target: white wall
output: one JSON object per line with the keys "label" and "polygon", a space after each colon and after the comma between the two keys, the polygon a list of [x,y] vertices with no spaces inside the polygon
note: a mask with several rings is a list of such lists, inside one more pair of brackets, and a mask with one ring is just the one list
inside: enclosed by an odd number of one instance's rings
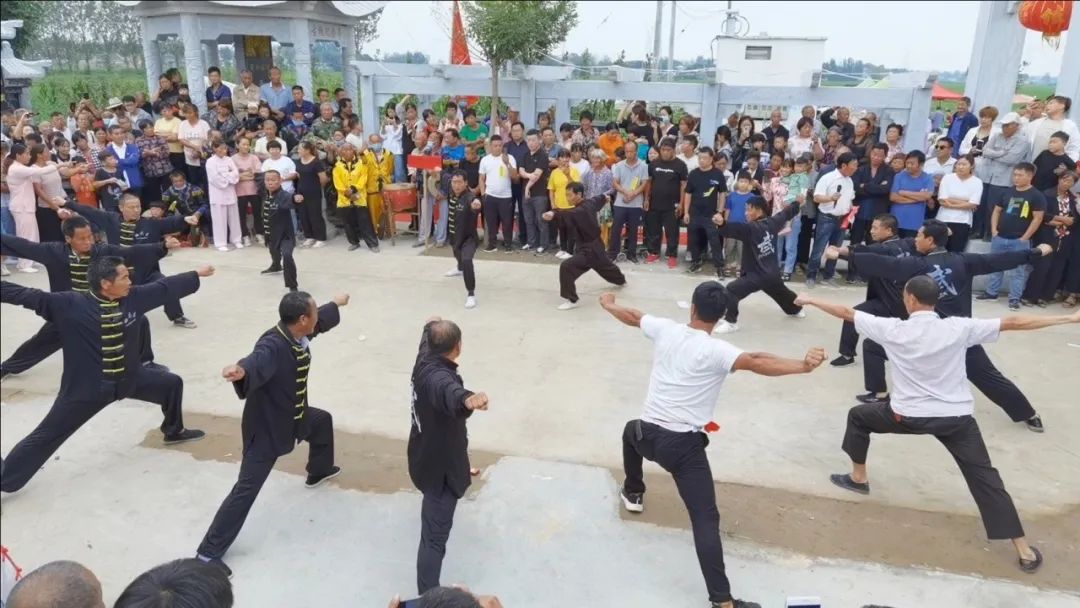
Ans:
{"label": "white wall", "polygon": [[[812,72],[819,71],[824,60],[825,39],[785,39],[761,37],[729,38],[724,37],[716,40],[718,79],[724,84],[758,86],[809,86]],[[771,60],[749,60],[745,59],[747,46],[772,47]]]}

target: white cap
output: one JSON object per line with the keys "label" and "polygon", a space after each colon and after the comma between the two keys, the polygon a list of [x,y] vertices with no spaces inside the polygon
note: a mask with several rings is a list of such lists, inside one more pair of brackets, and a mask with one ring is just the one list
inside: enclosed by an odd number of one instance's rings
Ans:
{"label": "white cap", "polygon": [[1003,125],[1014,123],[1020,124],[1020,118],[1017,112],[1007,112],[1000,120],[1000,124]]}

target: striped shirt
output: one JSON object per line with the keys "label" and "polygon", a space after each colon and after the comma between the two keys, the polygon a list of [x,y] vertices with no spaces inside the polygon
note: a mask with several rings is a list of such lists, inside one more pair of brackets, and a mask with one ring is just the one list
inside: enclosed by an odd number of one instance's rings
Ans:
{"label": "striped shirt", "polygon": [[297,411],[293,420],[302,421],[308,404],[308,376],[310,368],[311,358],[306,339],[302,343],[298,343],[279,326],[277,328],[279,332],[290,344],[296,363],[296,396],[297,402],[295,407]]}
{"label": "striped shirt", "polygon": [[72,252],[69,258],[69,272],[73,291],[81,293],[89,293],[90,291],[87,275],[88,266],[91,259],[90,255],[85,256],[81,256],[74,252]]}
{"label": "striped shirt", "polygon": [[106,379],[119,378],[125,370],[124,361],[124,333],[122,315],[119,308],[119,302],[103,300],[95,295],[91,294],[99,306],[101,327],[102,369]]}

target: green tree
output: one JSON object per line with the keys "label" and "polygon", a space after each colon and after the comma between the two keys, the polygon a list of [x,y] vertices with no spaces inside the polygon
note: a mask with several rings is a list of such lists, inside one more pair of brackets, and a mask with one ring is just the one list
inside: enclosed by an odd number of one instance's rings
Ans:
{"label": "green tree", "polygon": [[564,41],[567,34],[577,23],[576,3],[570,0],[520,0],[511,2],[502,0],[475,0],[462,3],[469,36],[490,66],[492,79],[492,99],[491,108],[492,124],[497,124],[499,71],[505,62],[515,61],[525,64],[536,64],[554,47]]}
{"label": "green tree", "polygon": [[23,26],[16,31],[16,37],[11,42],[12,49],[17,56],[24,56],[31,44],[39,35],[39,29],[46,15],[47,5],[52,3],[37,0],[10,0],[3,3],[2,20],[23,20]]}

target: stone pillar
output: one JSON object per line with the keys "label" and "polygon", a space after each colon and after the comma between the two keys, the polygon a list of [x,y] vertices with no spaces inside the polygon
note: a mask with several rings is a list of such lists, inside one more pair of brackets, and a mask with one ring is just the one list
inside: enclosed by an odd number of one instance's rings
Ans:
{"label": "stone pillar", "polygon": [[240,35],[234,35],[233,39],[234,59],[236,67],[238,81],[239,83],[239,73],[245,69],[246,69],[246,58],[244,52],[244,36]]}
{"label": "stone pillar", "polygon": [[305,98],[309,100],[315,99],[313,87],[311,41],[308,20],[303,18],[292,18],[290,22],[290,32],[294,49],[294,56],[297,84],[304,89]]}
{"label": "stone pillar", "polygon": [[353,101],[353,108],[359,108],[358,89],[358,81],[359,75],[353,63],[356,59],[356,51],[354,38],[352,28],[347,26],[346,33],[339,42],[342,54],[343,78],[343,87],[346,91],[347,97]]}
{"label": "stone pillar", "polygon": [[[997,107],[1001,115],[1009,111],[1016,88],[1018,71],[1021,63],[1024,41],[1027,30],[1020,25],[1016,13],[1016,3],[1011,1],[1003,2],[984,0],[980,3],[976,27],[976,33],[965,86],[964,94],[972,99],[972,108],[978,108],[989,105]],[[909,123],[908,128],[915,126]]]}
{"label": "stone pillar", "polygon": [[720,105],[720,85],[712,82],[707,82],[703,85],[702,98],[701,120],[698,130],[699,146],[713,147],[716,129],[727,117],[719,115]]}
{"label": "stone pillar", "polygon": [[190,14],[181,14],[181,38],[184,48],[184,57],[187,82],[192,99],[199,109],[200,114],[207,112],[203,75],[206,73],[202,58],[202,47],[200,39],[198,17]]}
{"label": "stone pillar", "polygon": [[928,131],[928,121],[932,100],[932,87],[912,89],[912,100],[904,128],[903,143],[905,150],[926,150]]}
{"label": "stone pillar", "polygon": [[216,66],[220,68],[220,62],[218,48],[218,42],[214,40],[203,42],[205,51],[205,64],[208,70],[210,66]]}
{"label": "stone pillar", "polygon": [[[520,80],[519,105],[518,109],[521,121],[526,124],[530,125],[534,124],[538,113],[536,93],[536,82],[528,78],[523,78]],[[506,133],[501,135],[504,139],[510,136]]]}
{"label": "stone pillar", "polygon": [[144,64],[147,81],[147,99],[152,98],[158,89],[158,80],[162,70],[160,53],[156,39],[151,32],[148,26],[148,17],[141,18],[142,42],[144,57]]}
{"label": "stone pillar", "polygon": [[1073,102],[1073,108],[1069,114],[1074,121],[1080,116],[1080,111],[1076,110],[1076,104],[1080,103],[1080,6],[1074,6],[1070,23],[1069,34],[1062,52],[1063,56],[1061,67],[1057,82],[1056,94],[1069,97]]}
{"label": "stone pillar", "polygon": [[361,74],[359,77],[359,105],[354,97],[354,109],[359,108],[359,115],[361,119],[365,133],[369,134],[378,132],[379,124],[374,88],[373,75],[369,74]]}

